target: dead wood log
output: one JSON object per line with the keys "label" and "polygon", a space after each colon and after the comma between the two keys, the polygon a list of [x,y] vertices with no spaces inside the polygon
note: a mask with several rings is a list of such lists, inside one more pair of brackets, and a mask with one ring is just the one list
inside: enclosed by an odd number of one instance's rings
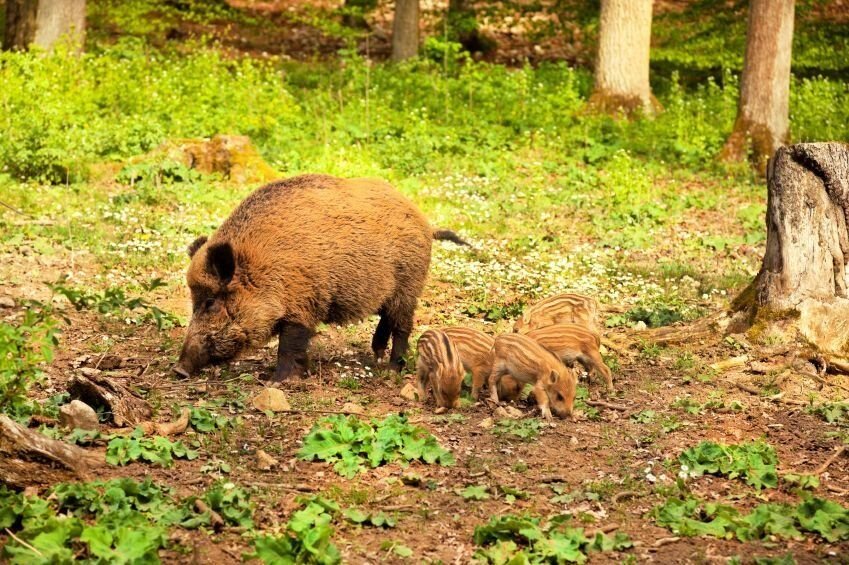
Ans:
{"label": "dead wood log", "polygon": [[849,350],[849,282],[846,269],[849,251],[849,145],[835,142],[800,144],[782,148],[777,151],[767,167],[768,198],[766,223],[767,231],[766,251],[760,271],[752,283],[734,302],[733,309],[744,313],[750,333],[760,334],[768,329],[781,334],[791,341],[799,337],[824,353],[845,356]]}
{"label": "dead wood log", "polygon": [[698,340],[707,339],[717,335],[721,335],[724,331],[723,322],[727,317],[724,311],[695,321],[689,324],[677,326],[669,326],[630,332],[630,337],[647,341],[666,346],[692,342]]}
{"label": "dead wood log", "polygon": [[91,406],[101,406],[106,408],[116,426],[133,426],[149,420],[154,412],[148,402],[140,398],[126,387],[111,378],[100,375],[95,375],[88,377],[78,375],[73,377],[68,387],[71,398],[81,400]]}
{"label": "dead wood log", "polygon": [[[67,469],[80,478],[86,479],[90,469],[104,464],[105,460],[103,454],[85,450],[65,442],[52,439],[21,425],[4,415],[0,415],[0,484],[22,487],[53,481],[60,482],[68,479],[68,474],[60,469]],[[60,468],[55,468],[56,463]]]}

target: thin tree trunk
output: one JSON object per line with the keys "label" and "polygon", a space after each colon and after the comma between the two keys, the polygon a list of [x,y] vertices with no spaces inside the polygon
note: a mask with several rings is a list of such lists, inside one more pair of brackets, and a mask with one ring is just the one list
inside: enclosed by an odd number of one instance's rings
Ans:
{"label": "thin tree trunk", "polygon": [[591,105],[605,112],[624,112],[629,114],[638,110],[650,115],[656,109],[657,103],[651,93],[649,81],[649,67],[652,7],[652,0],[602,0],[598,54],[595,72],[595,85],[590,101]]}
{"label": "thin tree trunk", "polygon": [[747,43],[737,118],[733,130],[722,151],[722,159],[740,161],[750,154],[753,164],[761,173],[765,172],[767,161],[779,147],[789,142],[789,93],[794,16],[794,0],[751,0],[748,19]]}
{"label": "thin tree trunk", "polygon": [[52,50],[59,39],[70,41],[78,50],[82,49],[85,36],[85,0],[6,0],[6,28],[3,45],[4,49],[15,49],[24,50],[34,45],[46,50]]}
{"label": "thin tree trunk", "polygon": [[393,27],[391,60],[400,61],[417,56],[418,48],[419,4],[418,0],[396,0]]}

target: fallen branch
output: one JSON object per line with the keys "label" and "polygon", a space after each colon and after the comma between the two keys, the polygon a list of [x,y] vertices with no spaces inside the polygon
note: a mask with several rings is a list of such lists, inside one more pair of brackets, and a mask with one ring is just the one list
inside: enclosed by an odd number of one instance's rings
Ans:
{"label": "fallen branch", "polygon": [[42,465],[38,460],[44,459],[70,470],[80,478],[87,478],[88,471],[105,463],[104,455],[91,452],[65,442],[49,438],[17,423],[7,416],[0,414],[0,482],[17,486],[27,486],[44,480],[46,475],[55,474],[49,465]]}
{"label": "fallen branch", "polygon": [[750,359],[748,355],[741,355],[739,356],[730,358],[723,361],[717,362],[708,366],[713,370],[719,372],[745,365]]}
{"label": "fallen branch", "polygon": [[617,523],[612,523],[594,530],[589,533],[588,538],[591,539],[595,538],[599,534],[607,534],[613,531],[618,530],[621,526]]}
{"label": "fallen branch", "polygon": [[760,391],[753,387],[740,382],[733,382],[735,387],[758,397],[762,399],[794,406],[807,406],[807,403],[803,401],[791,400],[782,398],[780,395],[770,396],[763,396]]}
{"label": "fallen branch", "polygon": [[612,497],[612,502],[616,504],[624,500],[636,497],[639,493],[632,491],[623,491],[618,493]]}
{"label": "fallen branch", "polygon": [[659,548],[679,541],[682,539],[679,537],[667,537],[665,538],[661,538],[655,541],[652,545],[653,548]]}
{"label": "fallen branch", "polygon": [[213,510],[201,499],[195,499],[194,504],[195,509],[200,513],[208,513],[210,516],[210,524],[215,532],[220,532],[226,525],[224,520],[217,512]]}
{"label": "fallen branch", "polygon": [[832,383],[828,381],[822,377],[818,375],[797,369],[792,370],[799,375],[804,377],[809,378],[825,386],[832,386],[839,389],[849,393],[849,388],[841,384],[837,383]]}
{"label": "fallen branch", "polygon": [[17,536],[8,528],[4,528],[6,533],[13,539],[20,544],[28,549],[33,552],[40,557],[45,557],[39,550]]}
{"label": "fallen branch", "polygon": [[833,463],[846,452],[847,446],[844,444],[839,447],[814,473],[816,475],[820,475],[824,473],[829,467]]}
{"label": "fallen branch", "polygon": [[190,410],[184,407],[181,411],[181,415],[177,419],[172,422],[161,423],[149,421],[142,422],[132,427],[127,427],[116,429],[112,433],[118,435],[128,435],[134,432],[136,428],[141,428],[145,435],[171,436],[181,434],[185,432],[188,426],[190,418]]}
{"label": "fallen branch", "polygon": [[607,402],[603,401],[593,400],[584,400],[583,402],[588,405],[594,407],[602,407],[619,411],[625,411],[629,409],[625,406],[621,405]]}

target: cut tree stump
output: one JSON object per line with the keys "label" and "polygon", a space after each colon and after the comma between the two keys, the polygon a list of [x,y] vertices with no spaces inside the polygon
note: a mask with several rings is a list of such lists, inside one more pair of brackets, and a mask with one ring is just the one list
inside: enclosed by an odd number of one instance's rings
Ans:
{"label": "cut tree stump", "polygon": [[4,415],[0,415],[0,484],[19,487],[68,481],[68,470],[81,479],[87,479],[88,471],[105,463],[105,459],[102,453],[91,452],[65,442],[51,439],[36,431],[28,429]]}
{"label": "cut tree stump", "polygon": [[768,164],[767,241],[762,267],[754,280],[734,302],[733,309],[739,312],[738,319],[753,338],[769,331],[790,341],[800,339],[813,345],[822,352],[839,360],[849,355],[849,298],[846,267],[849,260],[849,232],[846,227],[849,216],[849,145],[830,142],[801,144],[780,148]]}
{"label": "cut tree stump", "polygon": [[148,402],[140,398],[127,388],[113,379],[99,375],[93,375],[89,377],[78,375],[73,377],[68,387],[69,392],[72,399],[78,399],[93,407],[103,406],[111,416],[116,426],[134,426],[143,422],[149,421],[153,413],[152,409]]}

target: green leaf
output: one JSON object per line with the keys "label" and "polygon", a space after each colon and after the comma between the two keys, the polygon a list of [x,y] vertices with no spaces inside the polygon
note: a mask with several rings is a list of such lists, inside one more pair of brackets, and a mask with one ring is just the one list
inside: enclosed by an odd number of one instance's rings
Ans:
{"label": "green leaf", "polygon": [[491,498],[487,491],[487,487],[483,485],[472,485],[462,489],[458,489],[456,492],[467,500],[474,500],[478,501]]}

